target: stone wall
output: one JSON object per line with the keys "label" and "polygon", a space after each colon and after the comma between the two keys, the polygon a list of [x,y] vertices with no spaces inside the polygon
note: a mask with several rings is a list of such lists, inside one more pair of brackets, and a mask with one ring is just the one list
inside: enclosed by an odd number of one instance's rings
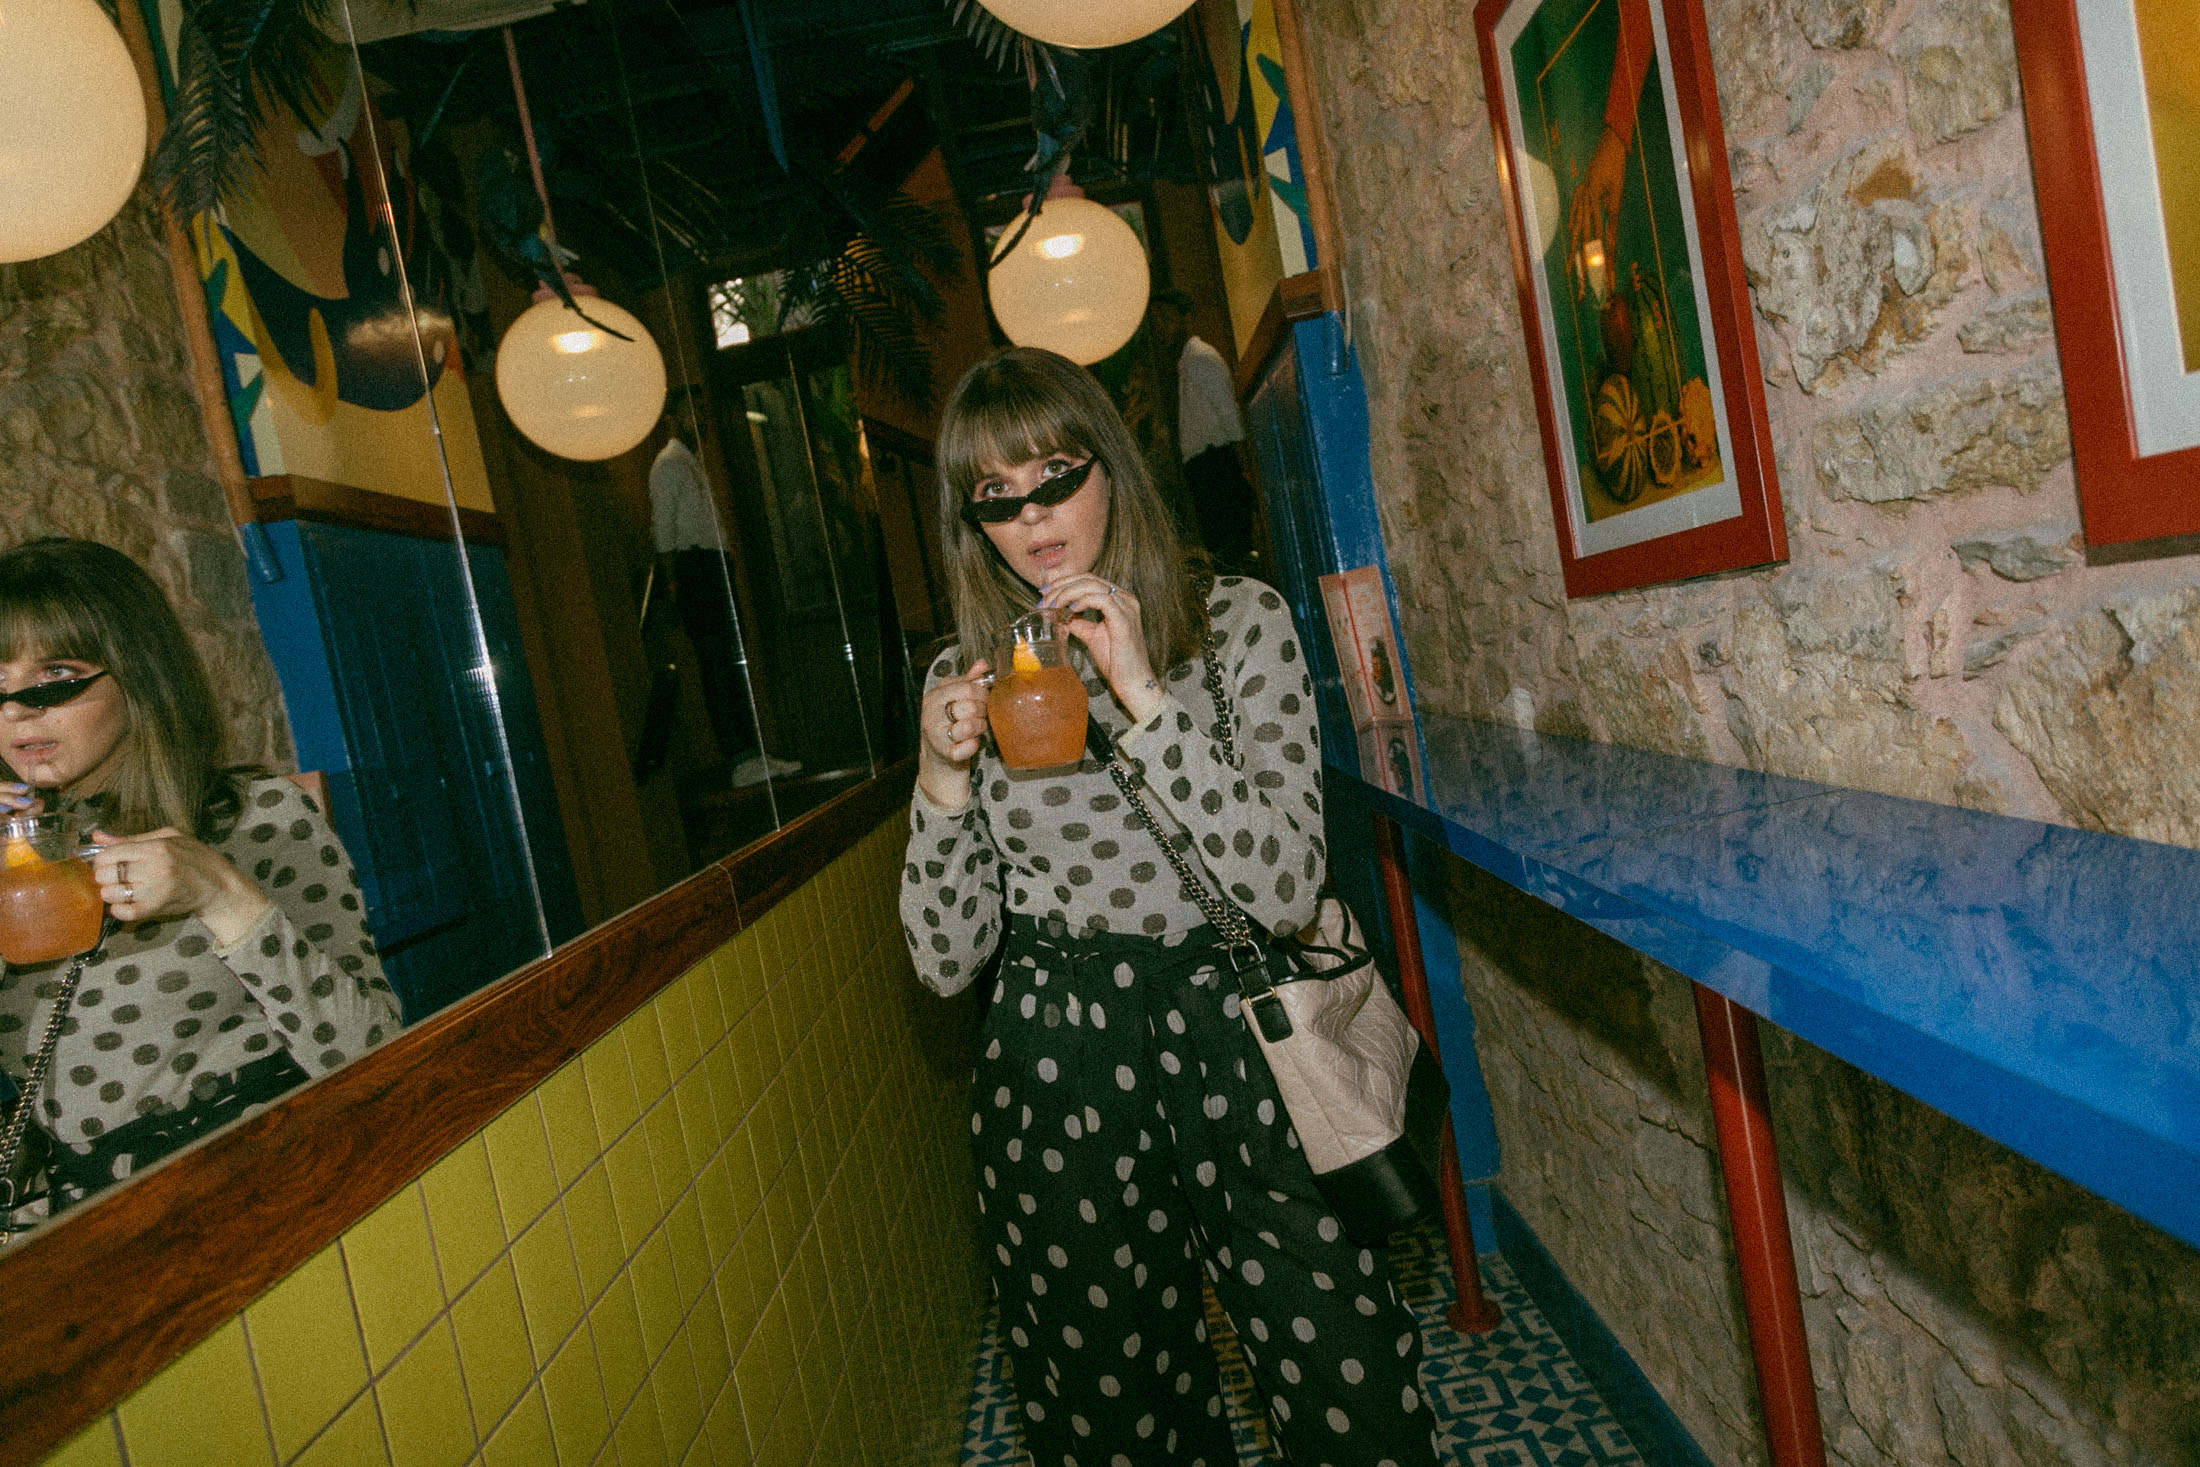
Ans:
{"label": "stone wall", "polygon": [[1787,566],[1568,602],[1561,577],[1469,7],[1417,0],[1343,0],[1305,8],[1337,170],[1355,333],[1369,387],[1374,469],[1418,687],[1428,707],[1862,787],[2200,846],[2200,762],[2182,731],[2200,711],[2200,562],[2190,555],[2112,566],[2085,564],[2008,17],[1998,0],[1708,0],[1709,24],[1791,550]]}
{"label": "stone wall", "polygon": [[[1355,336],[1368,384],[1374,476],[1418,687],[1425,707],[1859,787],[2200,846],[2200,563],[2192,557],[2086,564],[2007,13],[1998,0],[1705,0],[1791,551],[1786,566],[1574,601],[1565,598],[1469,5],[1416,0],[1336,0],[1303,7],[1337,175]],[[2200,1255],[1828,1057],[1766,1031],[1828,1444],[1851,1467],[2200,1461]],[[1764,1460],[1686,981],[1462,868],[1456,902],[1465,971],[1505,1152],[1506,1193],[1720,1464]]]}
{"label": "stone wall", "polygon": [[[1761,1025],[1829,1461],[1853,1467],[2180,1467],[2200,1458],[2200,1254],[1793,1036]],[[1689,984],[1685,978],[1473,868],[1454,863],[1450,882],[1464,975],[1504,1155],[1501,1187],[1702,1446],[1720,1467],[1766,1460]]]}
{"label": "stone wall", "polygon": [[117,219],[93,238],[58,256],[0,267],[0,545],[54,533],[94,539],[124,551],[145,566],[168,594],[208,669],[237,761],[291,768],[291,745],[279,688],[254,621],[245,569],[195,399],[160,221],[142,190]]}

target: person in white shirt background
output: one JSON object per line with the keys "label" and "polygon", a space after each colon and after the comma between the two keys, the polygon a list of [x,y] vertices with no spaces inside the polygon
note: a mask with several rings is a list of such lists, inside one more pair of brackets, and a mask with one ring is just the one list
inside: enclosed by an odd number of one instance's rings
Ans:
{"label": "person in white shirt background", "polygon": [[701,463],[689,444],[692,389],[676,388],[668,396],[661,426],[667,436],[651,467],[649,482],[660,585],[669,591],[695,655],[695,668],[710,726],[735,788],[800,773],[799,761],[767,757],[762,750],[741,672],[741,645],[733,611],[733,571],[726,552],[728,543]]}
{"label": "person in white shirt background", "polygon": [[1251,574],[1253,569],[1256,498],[1248,475],[1246,429],[1236,398],[1232,372],[1220,352],[1189,329],[1196,302],[1187,292],[1174,287],[1158,290],[1152,295],[1147,325],[1158,353],[1177,352],[1177,444],[1183,463],[1183,475],[1202,538],[1220,574]]}

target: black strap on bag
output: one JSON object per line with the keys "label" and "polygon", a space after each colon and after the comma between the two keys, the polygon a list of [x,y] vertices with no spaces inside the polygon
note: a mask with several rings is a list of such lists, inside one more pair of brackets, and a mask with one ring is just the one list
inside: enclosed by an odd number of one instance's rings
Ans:
{"label": "black strap on bag", "polygon": [[115,925],[113,918],[103,912],[99,934],[92,947],[75,957],[58,988],[40,1044],[30,1057],[27,1074],[16,1102],[0,1132],[0,1244],[5,1244],[18,1230],[11,1219],[16,1210],[34,1201],[42,1194],[27,1189],[19,1192],[20,1180],[16,1174],[18,1157],[22,1154],[32,1113],[42,1091],[86,965],[98,953]]}
{"label": "black strap on bag", "polygon": [[[1280,937],[1262,931],[1232,902],[1210,890],[1154,815],[1104,727],[1088,716],[1087,747],[1160,847],[1192,900],[1221,939],[1220,949],[1235,978],[1244,1014],[1267,1044],[1281,1043],[1295,1032],[1285,1005],[1275,999],[1279,987],[1304,981],[1333,981],[1373,965],[1373,952],[1364,944],[1352,949],[1318,945],[1295,935]],[[1313,1176],[1318,1190],[1353,1239],[1367,1246],[1384,1246],[1396,1231],[1438,1210],[1435,1176],[1451,1088],[1428,1045],[1420,1044],[1409,1069],[1403,1134],[1398,1141],[1341,1169]],[[1205,683],[1218,714],[1211,733],[1232,768],[1238,768],[1233,708],[1210,634],[1203,648]]]}

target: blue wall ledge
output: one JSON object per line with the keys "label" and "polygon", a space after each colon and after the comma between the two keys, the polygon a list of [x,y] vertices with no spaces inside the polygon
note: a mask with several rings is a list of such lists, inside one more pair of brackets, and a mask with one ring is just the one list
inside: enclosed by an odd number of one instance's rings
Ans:
{"label": "blue wall ledge", "polygon": [[1425,717],[1429,797],[1413,802],[1353,779],[1353,794],[1406,827],[2197,1247],[2200,1240],[2200,851],[1457,719]]}

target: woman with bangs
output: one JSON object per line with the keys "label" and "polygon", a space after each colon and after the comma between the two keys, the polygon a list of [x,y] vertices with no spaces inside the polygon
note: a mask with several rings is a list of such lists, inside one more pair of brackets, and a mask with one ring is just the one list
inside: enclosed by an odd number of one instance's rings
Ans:
{"label": "woman with bangs", "polygon": [[[1355,1246],[1323,1204],[1221,961],[1220,939],[1098,760],[1027,773],[1006,769],[986,739],[986,663],[947,653],[929,672],[901,911],[920,980],[951,995],[998,962],[972,1100],[982,1222],[1028,1446],[1038,1467],[1236,1463],[1202,1306],[1202,1271],[1246,1352],[1287,1460],[1368,1467],[1436,1461],[1418,1389],[1419,1333],[1380,1252]],[[1283,598],[1256,580],[1208,576],[1203,558],[1183,547],[1117,410],[1088,372],[1044,350],[1009,349],[972,368],[952,394],[935,444],[960,645],[983,648],[994,630],[1037,607],[1060,609],[1098,722],[1142,785],[1142,798],[1210,885],[1270,932],[1294,932],[1313,919],[1324,870],[1319,744],[1311,682]]]}
{"label": "woman with bangs", "polygon": [[[54,1143],[46,1166],[56,1212],[397,1033],[401,1018],[367,931],[357,879],[322,810],[291,781],[223,765],[221,724],[204,671],[164,594],[131,558],[95,542],[45,538],[0,554],[0,812],[76,812],[98,848],[92,866],[114,926],[87,967],[32,1117]],[[18,1085],[44,1032],[65,960],[0,971],[0,1068]]]}

